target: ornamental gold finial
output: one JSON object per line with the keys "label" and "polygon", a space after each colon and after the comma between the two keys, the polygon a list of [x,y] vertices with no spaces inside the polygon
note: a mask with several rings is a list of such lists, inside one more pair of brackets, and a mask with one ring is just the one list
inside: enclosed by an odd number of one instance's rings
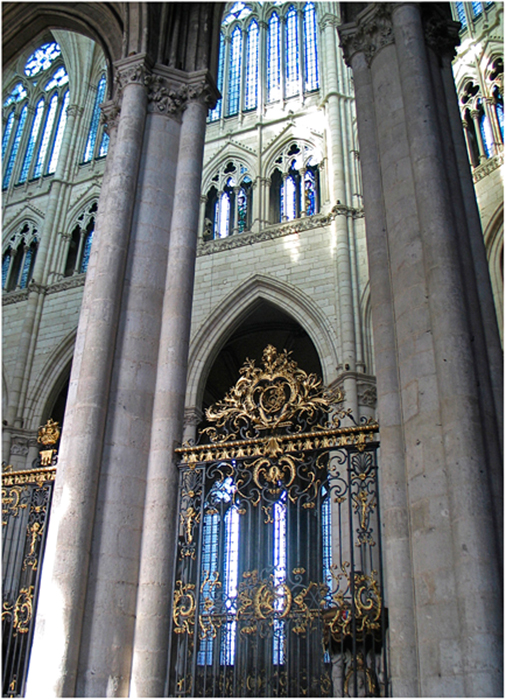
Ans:
{"label": "ornamental gold finial", "polygon": [[48,419],[47,423],[39,428],[37,441],[46,447],[54,446],[58,440],[60,436],[60,430],[57,422],[51,419]]}

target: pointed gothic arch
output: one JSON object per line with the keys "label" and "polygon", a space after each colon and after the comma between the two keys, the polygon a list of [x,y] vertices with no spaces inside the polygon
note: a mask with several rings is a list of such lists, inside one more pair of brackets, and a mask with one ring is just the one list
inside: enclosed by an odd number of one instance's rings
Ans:
{"label": "pointed gothic arch", "polygon": [[335,379],[338,360],[335,350],[338,342],[333,328],[315,303],[299,290],[291,285],[265,275],[256,274],[229,295],[208,317],[192,340],[190,355],[188,364],[186,406],[193,407],[201,405],[206,377],[224,342],[240,325],[251,310],[254,303],[262,299],[275,306],[298,322],[307,333],[315,347],[321,363],[324,383],[329,384]]}

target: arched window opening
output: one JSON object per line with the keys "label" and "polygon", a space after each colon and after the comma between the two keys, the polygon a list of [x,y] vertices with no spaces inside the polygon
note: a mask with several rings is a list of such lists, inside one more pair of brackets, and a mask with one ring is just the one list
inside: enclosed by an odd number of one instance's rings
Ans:
{"label": "arched window opening", "polygon": [[268,45],[267,68],[267,102],[273,102],[281,99],[281,46],[280,23],[278,15],[274,12],[271,16],[268,23]]}
{"label": "arched window opening", "polygon": [[299,89],[299,43],[298,20],[297,13],[293,5],[290,6],[285,18],[286,30],[286,74],[285,79],[286,97],[290,97],[297,94]]}
{"label": "arched window opening", "polygon": [[300,213],[300,210],[298,205],[300,200],[300,177],[298,173],[295,169],[295,162],[293,162],[288,174],[285,176],[283,186],[281,190],[281,198],[280,207],[282,212],[283,220],[292,220],[299,217]]}
{"label": "arched window opening", "polygon": [[63,104],[61,108],[57,127],[56,128],[52,149],[47,170],[47,174],[53,174],[56,170],[58,160],[67,118],[67,112],[69,97],[69,91],[66,91],[63,101]]}
{"label": "arched window opening", "polygon": [[2,256],[2,288],[6,291],[10,291],[26,288],[32,280],[38,245],[37,229],[32,225],[25,223],[22,227],[19,232],[11,236],[7,247]]}
{"label": "arched window opening", "polygon": [[231,232],[232,228],[231,221],[233,209],[232,202],[233,194],[231,184],[231,180],[229,180],[225,189],[221,194],[219,198],[219,202],[216,214],[215,229],[218,238],[226,238]]}
{"label": "arched window opening", "polygon": [[3,179],[2,188],[5,189],[9,186],[10,180],[18,151],[26,120],[28,111],[27,105],[25,104],[21,111],[21,112],[9,158],[6,166]]}
{"label": "arched window opening", "polygon": [[258,74],[259,68],[258,64],[259,58],[259,29],[257,21],[253,20],[249,26],[247,38],[247,58],[245,94],[245,102],[244,109],[247,110],[255,109],[257,106],[258,84]]}
{"label": "arched window opening", "polygon": [[95,217],[97,209],[97,203],[93,202],[78,218],[69,240],[68,249],[64,273],[64,277],[85,273],[87,270],[95,226]]}
{"label": "arched window opening", "polygon": [[2,159],[4,158],[5,152],[11,135],[14,122],[14,111],[11,111],[8,116],[6,124],[4,131],[2,142]]}
{"label": "arched window opening", "polygon": [[252,188],[252,180],[247,176],[245,176],[242,182],[237,195],[237,225],[238,233],[241,233],[251,228],[251,210]]}
{"label": "arched window opening", "polygon": [[38,137],[42,121],[45,103],[43,97],[37,104],[35,116],[30,134],[29,140],[18,183],[24,183],[27,179],[35,147]]}
{"label": "arched window opening", "polygon": [[248,174],[248,170],[246,166],[229,161],[222,170],[218,171],[212,179],[213,183],[207,193],[204,212],[203,233],[203,241],[228,237],[235,233],[241,233],[251,228],[252,212],[252,181]]}
{"label": "arched window opening", "polygon": [[319,199],[319,181],[318,166],[309,146],[302,146],[292,143],[286,150],[279,155],[275,162],[276,166],[271,176],[270,197],[270,219],[272,223],[283,221],[289,221],[304,216],[311,216],[318,213],[320,204]]}
{"label": "arched window opening", "polygon": [[303,204],[303,208],[307,216],[310,216],[318,212],[318,200],[317,202],[318,191],[317,183],[318,171],[315,166],[309,166],[304,173],[304,181],[303,196],[304,200]]}
{"label": "arched window opening", "polygon": [[497,84],[493,89],[492,96],[493,94],[494,106],[495,112],[501,135],[502,140],[504,143],[504,116],[503,97]]}
{"label": "arched window opening", "polygon": [[277,167],[271,175],[270,194],[270,219],[271,223],[277,223],[281,221],[282,212],[281,203],[281,194],[283,183],[283,177],[281,172]]}
{"label": "arched window opening", "polygon": [[[219,60],[217,82],[217,87],[221,95],[223,92],[224,73],[225,55],[225,41],[223,32],[220,32],[219,55]],[[221,97],[217,102],[213,110],[209,111],[208,121],[211,122],[218,120],[221,116],[223,99]]]}
{"label": "arched window opening", "polygon": [[488,118],[485,113],[483,104],[481,100],[478,100],[477,103],[479,116],[478,116],[483,146],[487,158],[490,158],[493,154],[493,149],[494,139],[492,129]]}
{"label": "arched window opening", "polygon": [[50,100],[48,113],[46,119],[42,139],[40,144],[33,176],[34,179],[41,176],[53,129],[54,123],[56,118],[58,106],[58,95],[56,92]]}
{"label": "arched window opening", "polygon": [[[83,158],[83,163],[90,162],[94,157],[95,147],[99,130],[100,122],[100,107],[104,99],[106,88],[106,79],[104,74],[98,83],[90,125]],[[101,157],[102,147],[101,147],[98,154],[95,157]]]}
{"label": "arched window opening", "polygon": [[305,90],[309,92],[319,88],[319,83],[317,51],[317,32],[315,10],[315,5],[311,2],[305,4],[304,13],[304,58],[305,80]]}
{"label": "arched window opening", "polygon": [[17,83],[4,102],[4,107],[17,103],[22,102],[26,98],[28,93],[22,83]]}
{"label": "arched window opening", "polygon": [[228,97],[228,106],[226,116],[232,116],[238,113],[239,109],[240,97],[241,69],[242,59],[242,32],[239,24],[234,30],[232,34],[231,47],[231,52],[229,76]]}

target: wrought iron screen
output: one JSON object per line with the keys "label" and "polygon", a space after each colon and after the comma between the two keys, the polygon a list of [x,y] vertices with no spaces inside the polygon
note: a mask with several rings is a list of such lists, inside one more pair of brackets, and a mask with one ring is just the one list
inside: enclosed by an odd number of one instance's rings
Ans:
{"label": "wrought iron screen", "polygon": [[35,616],[39,585],[56,468],[57,451],[54,447],[60,433],[55,423],[50,421],[39,432],[39,440],[44,446],[33,468],[25,471],[6,470],[2,475],[2,615],[2,697],[22,697],[24,693],[35,620]]}
{"label": "wrought iron screen", "polygon": [[364,421],[357,426],[347,411],[336,412],[335,405],[343,396],[325,390],[319,379],[299,369],[286,352],[279,353],[270,345],[263,353],[263,369],[248,360],[241,370],[241,377],[223,400],[205,412],[209,426],[201,432],[200,443],[176,449],[180,469],[179,526],[172,616],[167,695],[180,697],[301,696],[378,696],[388,694],[385,641],[386,611],[383,605],[377,471],[377,423]]}

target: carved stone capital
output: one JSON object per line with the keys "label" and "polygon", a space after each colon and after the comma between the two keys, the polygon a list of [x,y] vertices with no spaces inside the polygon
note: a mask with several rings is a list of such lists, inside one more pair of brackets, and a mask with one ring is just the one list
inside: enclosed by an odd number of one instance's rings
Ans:
{"label": "carved stone capital", "polygon": [[202,420],[203,416],[203,411],[196,407],[194,407],[184,409],[184,420],[183,424],[185,428],[190,426],[197,427]]}
{"label": "carved stone capital", "polygon": [[394,43],[394,34],[392,22],[392,12],[394,3],[375,3],[359,14],[355,21],[341,25],[338,29],[345,61],[350,67],[352,57],[357,53],[364,53],[368,66],[377,53],[384,47]]}
{"label": "carved stone capital", "polygon": [[147,65],[146,56],[142,55],[135,55],[119,61],[115,65],[115,82],[120,92],[124,90],[127,85],[134,84],[145,86],[145,79],[150,71],[150,66]]}
{"label": "carved stone capital", "polygon": [[190,101],[201,101],[208,109],[212,109],[215,105],[219,95],[213,80],[206,71],[190,74],[188,82],[181,82],[181,75],[175,76],[169,71],[164,71],[151,74],[146,76],[144,82],[148,92],[148,111],[164,114],[171,116],[176,116],[182,112]]}
{"label": "carved stone capital", "polygon": [[110,100],[103,103],[101,107],[101,111],[100,120],[104,124],[104,128],[107,134],[110,134],[111,130],[117,127],[119,119],[120,111],[119,103],[115,100]]}
{"label": "carved stone capital", "polygon": [[338,18],[334,15],[328,13],[323,15],[323,16],[320,20],[320,27],[322,31],[323,31],[329,27],[337,28],[339,24]]}
{"label": "carved stone capital", "polygon": [[456,54],[456,48],[460,43],[459,31],[460,29],[460,23],[456,21],[446,19],[439,14],[437,10],[433,8],[432,5],[422,6],[422,18],[426,42],[428,47],[432,49],[438,57],[447,56],[452,60]]}
{"label": "carved stone capital", "polygon": [[70,117],[74,117],[74,118],[80,115],[83,111],[83,107],[80,106],[75,104],[74,104],[68,106],[67,111],[67,116]]}
{"label": "carved stone capital", "polygon": [[12,439],[11,446],[11,454],[26,457],[28,453],[29,449],[29,442],[27,438],[15,435]]}

